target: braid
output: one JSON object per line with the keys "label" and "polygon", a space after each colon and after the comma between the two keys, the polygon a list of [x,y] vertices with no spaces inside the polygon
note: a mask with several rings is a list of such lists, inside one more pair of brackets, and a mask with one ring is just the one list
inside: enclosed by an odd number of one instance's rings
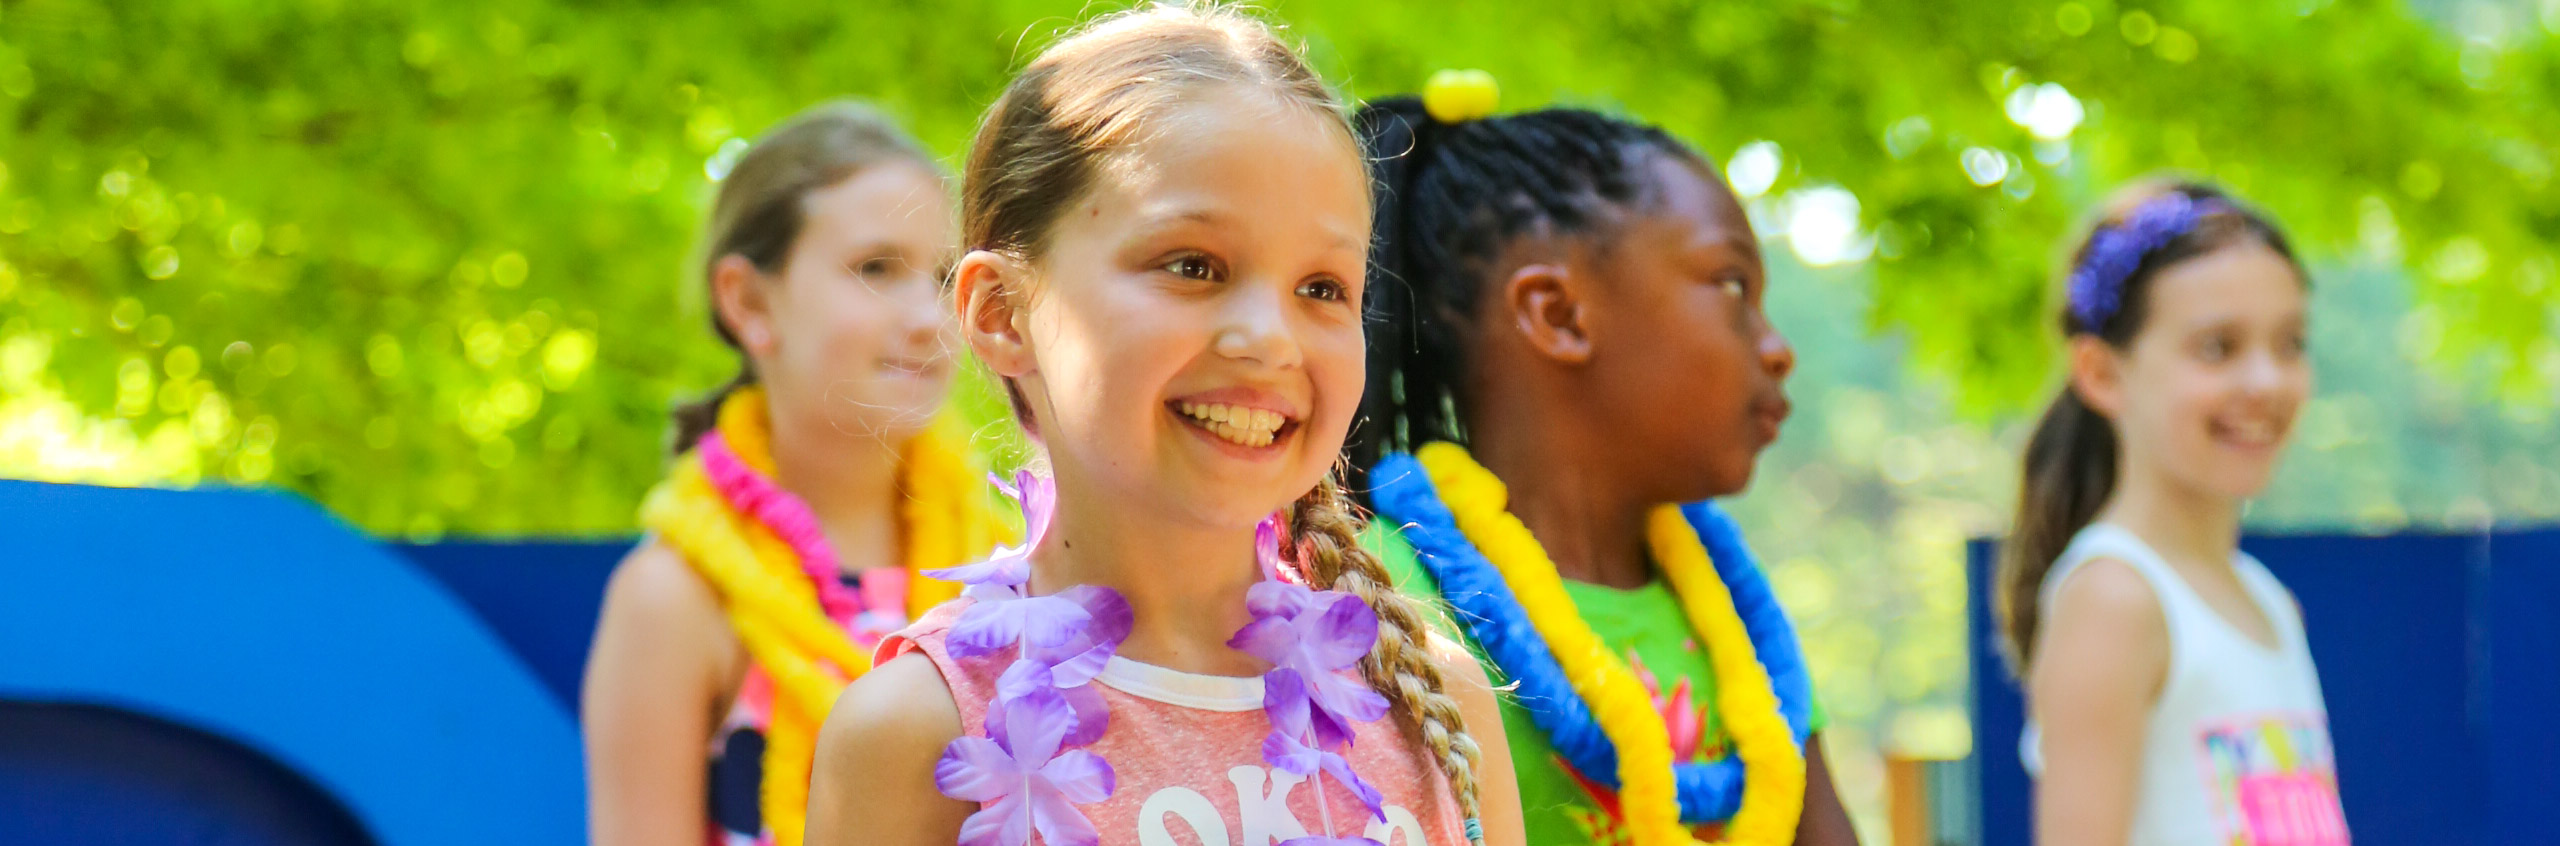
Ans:
{"label": "braid", "polygon": [[1445,692],[1446,681],[1422,642],[1429,632],[1419,602],[1395,589],[1380,560],[1357,541],[1360,522],[1338,483],[1330,476],[1296,503],[1290,518],[1293,545],[1305,563],[1309,581],[1320,588],[1355,594],[1377,612],[1380,633],[1373,651],[1360,663],[1365,680],[1390,698],[1395,712],[1417,729],[1449,783],[1463,815],[1470,820],[1481,817],[1476,769],[1482,756],[1477,742],[1469,735],[1457,701]]}
{"label": "braid", "polygon": [[1457,392],[1467,365],[1465,331],[1473,324],[1495,263],[1505,247],[1523,235],[1586,236],[1598,233],[1650,197],[1643,168],[1661,154],[1699,161],[1698,155],[1659,129],[1586,110],[1557,108],[1452,124],[1434,121],[1414,96],[1371,101],[1353,118],[1376,175],[1368,387],[1360,408],[1366,425],[1354,432],[1346,449],[1356,471],[1364,470],[1388,453],[1433,441],[1465,442]]}

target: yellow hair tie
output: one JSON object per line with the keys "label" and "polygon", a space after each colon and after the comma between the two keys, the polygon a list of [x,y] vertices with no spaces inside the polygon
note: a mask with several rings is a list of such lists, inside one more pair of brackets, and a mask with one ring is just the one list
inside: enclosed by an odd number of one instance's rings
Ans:
{"label": "yellow hair tie", "polygon": [[1422,98],[1426,111],[1438,122],[1454,124],[1486,118],[1493,114],[1499,99],[1499,87],[1491,73],[1480,69],[1447,69],[1435,72],[1425,85]]}

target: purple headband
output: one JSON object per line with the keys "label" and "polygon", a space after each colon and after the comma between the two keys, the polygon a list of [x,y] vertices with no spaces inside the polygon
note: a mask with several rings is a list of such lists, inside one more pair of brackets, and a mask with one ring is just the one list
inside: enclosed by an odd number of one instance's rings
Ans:
{"label": "purple headband", "polygon": [[2091,244],[2069,276],[2068,309],[2081,326],[2095,332],[2120,309],[2124,284],[2150,253],[2192,230],[2203,217],[2229,210],[2227,205],[2215,200],[2197,200],[2184,193],[2174,191],[2139,204],[2118,223],[2100,228],[2092,237]]}

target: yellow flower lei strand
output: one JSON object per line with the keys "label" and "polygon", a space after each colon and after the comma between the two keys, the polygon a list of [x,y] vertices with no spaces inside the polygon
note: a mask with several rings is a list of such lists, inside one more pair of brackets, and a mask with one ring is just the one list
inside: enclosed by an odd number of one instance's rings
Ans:
{"label": "yellow flower lei strand", "polygon": [[[764,821],[779,846],[799,846],[805,837],[807,793],[816,733],[844,686],[870,668],[870,657],[825,615],[790,546],[751,516],[735,512],[713,486],[697,455],[688,451],[642,504],[641,523],[674,548],[715,589],[745,650],[773,679],[776,689],[766,733],[761,803]],[[996,522],[982,479],[965,453],[956,423],[946,417],[910,440],[902,456],[899,483],[904,494],[899,513],[904,566],[911,573],[906,604],[910,618],[956,595],[956,587],[916,574],[923,570],[953,566],[982,555],[1011,533]],[[718,429],[740,461],[769,478],[774,477],[763,393],[751,386],[735,393],[720,407]]]}
{"label": "yellow flower lei strand", "polygon": [[[1587,625],[1567,594],[1553,562],[1525,525],[1507,511],[1507,488],[1456,444],[1432,443],[1414,453],[1461,531],[1498,571],[1618,752],[1621,805],[1633,843],[1648,846],[1697,842],[1681,823],[1667,727],[1640,681]],[[1648,516],[1648,541],[1680,600],[1692,628],[1706,646],[1715,680],[1718,713],[1747,772],[1740,809],[1726,825],[1727,843],[1739,846],[1779,846],[1791,842],[1802,806],[1806,766],[1729,594],[1694,532],[1674,506],[1663,506]]]}

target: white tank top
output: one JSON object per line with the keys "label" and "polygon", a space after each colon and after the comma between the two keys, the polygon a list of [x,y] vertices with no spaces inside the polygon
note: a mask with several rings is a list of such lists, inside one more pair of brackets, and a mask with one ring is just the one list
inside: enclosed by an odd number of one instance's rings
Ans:
{"label": "white tank top", "polygon": [[[2189,846],[2193,844],[2252,844],[2256,846],[2342,846],[2350,841],[2338,797],[2335,766],[2321,689],[2292,595],[2253,557],[2235,550],[2232,562],[2254,605],[2272,625],[2277,641],[2273,649],[2250,638],[2216,612],[2149,546],[2124,528],[2097,522],[2078,533],[2046,577],[2039,594],[2040,609],[2048,621],[2060,586],[2087,561],[2101,557],[2124,561],[2144,578],[2159,602],[2168,634],[2169,656],[2164,683],[2148,717],[2138,794],[2128,846]],[[2031,720],[2021,741],[2021,755],[2030,773],[2042,772],[2036,729]]]}

